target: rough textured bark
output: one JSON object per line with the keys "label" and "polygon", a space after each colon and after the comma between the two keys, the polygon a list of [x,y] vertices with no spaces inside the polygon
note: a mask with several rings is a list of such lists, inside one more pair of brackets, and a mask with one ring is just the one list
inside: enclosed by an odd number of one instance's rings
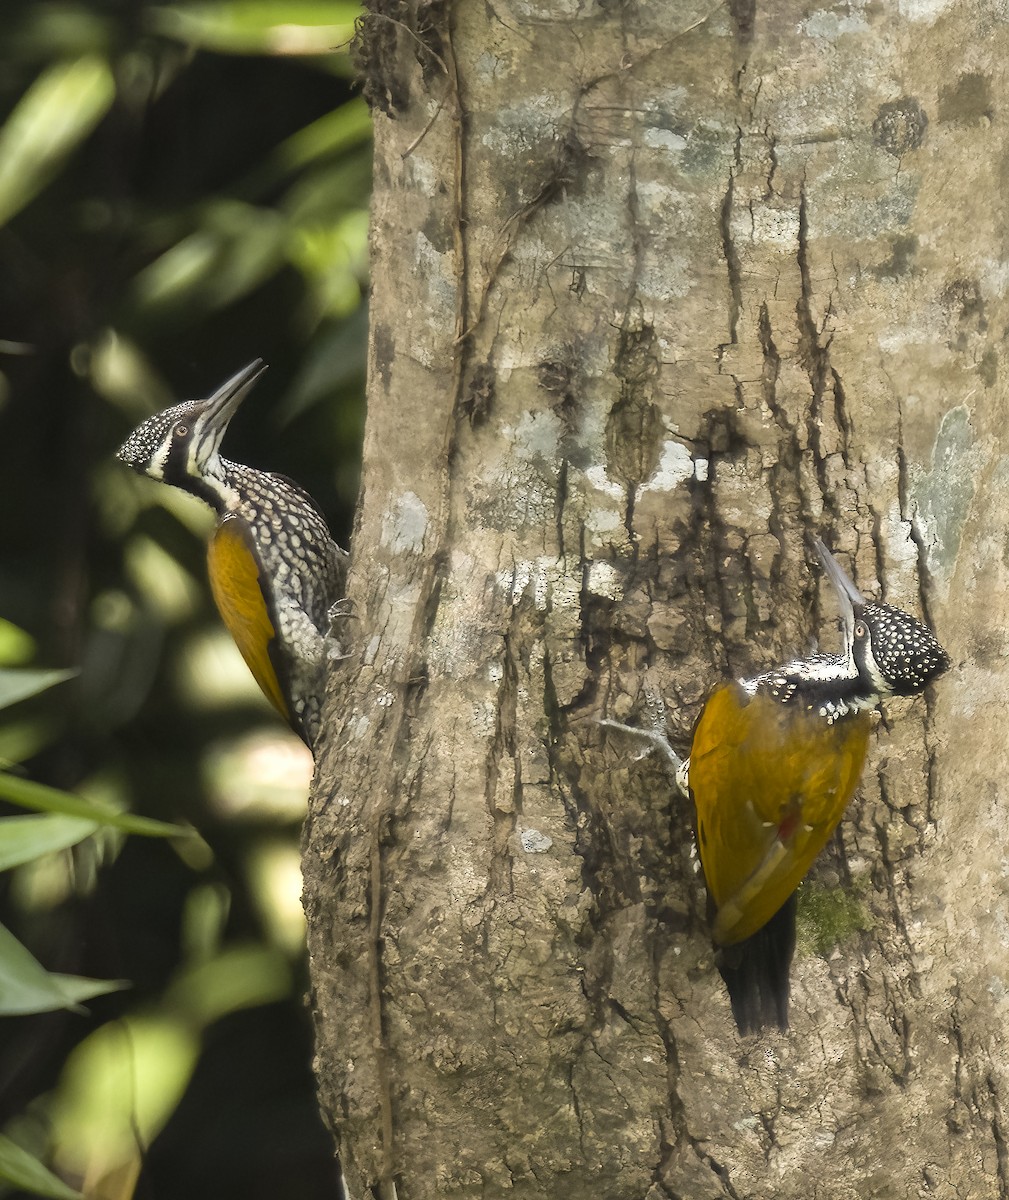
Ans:
{"label": "rough textured bark", "polygon": [[[999,6],[926,0],[829,8],[784,4],[376,3],[364,27],[364,61],[376,115],[370,406],[350,590],[359,616],[357,655],[338,670],[329,699],[330,739],[318,767],[304,855],[322,1101],[338,1132],[352,1195],[531,1197],[1009,1197],[1004,1032],[1009,1009],[1008,826],[1001,800],[1009,681],[1005,352],[1007,286],[1004,82],[1009,35]],[[839,636],[807,545],[809,532],[822,532],[864,591],[925,615],[958,664],[928,699],[886,706],[858,798],[804,892],[806,938],[794,971],[792,1032],[739,1041],[712,959],[687,810],[656,763],[592,723],[601,714],[646,725],[660,698],[681,748],[708,687]]]}

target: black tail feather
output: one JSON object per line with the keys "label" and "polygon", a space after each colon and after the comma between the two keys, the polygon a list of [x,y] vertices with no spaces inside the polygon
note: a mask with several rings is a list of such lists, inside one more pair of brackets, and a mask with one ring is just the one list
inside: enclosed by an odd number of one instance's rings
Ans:
{"label": "black tail feather", "polygon": [[732,1011],[740,1034],[756,1033],[768,1026],[776,1025],[783,1030],[788,1029],[789,979],[796,938],[796,895],[794,892],[771,920],[754,934],[738,944],[718,948],[716,964],[728,990]]}

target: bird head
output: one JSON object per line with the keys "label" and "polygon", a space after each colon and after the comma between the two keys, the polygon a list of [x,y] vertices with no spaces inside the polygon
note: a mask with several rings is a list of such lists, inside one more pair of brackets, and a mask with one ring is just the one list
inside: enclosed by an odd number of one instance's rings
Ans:
{"label": "bird head", "polygon": [[875,695],[912,695],[923,691],[927,684],[944,672],[950,665],[950,658],[929,628],[902,609],[886,604],[865,599],[820,540],[815,539],[816,549],[826,572],[837,593],[844,624],[846,655],[865,685]]}
{"label": "bird head", "polygon": [[232,417],[256,381],[267,368],[261,359],[256,359],[229,379],[208,399],[184,401],[148,418],[138,426],[117,452],[116,457],[134,470],[157,480],[203,494],[199,484],[214,472],[221,441]]}

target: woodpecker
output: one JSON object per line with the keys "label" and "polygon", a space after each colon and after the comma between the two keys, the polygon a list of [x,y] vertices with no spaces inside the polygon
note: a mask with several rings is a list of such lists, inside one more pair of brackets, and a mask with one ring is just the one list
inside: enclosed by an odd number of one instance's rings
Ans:
{"label": "woodpecker", "polygon": [[339,648],[328,641],[334,621],[344,613],[340,607],[347,555],[333,540],[325,521],[309,494],[288,478],[227,460],[218,451],[233,415],[267,366],[258,358],[229,379],[207,399],[185,401],[146,419],[117,451],[117,458],[139,473],[189,492],[209,504],[218,518],[208,549],[209,580],[218,610],[262,691],[311,749],[319,733],[327,661],[339,655]]}
{"label": "woodpecker", "polygon": [[721,684],[708,696],[693,730],[689,757],[681,762],[662,733],[641,731],[606,720],[603,725],[642,734],[662,751],[673,767],[679,789],[695,803],[697,846],[708,893],[717,966],[727,987],[734,1019],[742,1035],[770,1025],[788,1028],[789,972],[795,945],[795,891],[835,829],[858,784],[865,761],[871,725],[870,713],[885,696],[917,694],[948,668],[950,659],[928,627],[901,609],[865,599],[818,538],[816,551],[838,596],[844,627],[843,653],[815,654],[754,676]]}

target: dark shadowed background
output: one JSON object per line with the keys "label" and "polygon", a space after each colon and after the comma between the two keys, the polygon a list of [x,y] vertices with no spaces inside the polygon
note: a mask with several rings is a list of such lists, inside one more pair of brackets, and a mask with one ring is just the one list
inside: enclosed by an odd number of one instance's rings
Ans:
{"label": "dark shadowed background", "polygon": [[227,456],[293,476],[311,491],[346,546],[356,492],[363,397],[369,121],[347,55],[357,6],[340,3],[5,2],[0,53],[0,479],[0,665],[8,669],[75,668],[78,675],[0,712],[0,752],[14,774],[200,831],[191,839],[126,837],[107,829],[0,874],[0,920],[48,970],[129,983],[89,1002],[80,1010],[0,1016],[0,1131],[95,1197],[330,1197],[336,1194],[330,1142],[314,1107],[297,847],[312,762],[263,700],[212,608],[203,561],[210,514],[186,497],[132,475],[111,457],[135,423],[176,399],[204,395],[257,355],[271,366],[236,418],[223,447]]}

